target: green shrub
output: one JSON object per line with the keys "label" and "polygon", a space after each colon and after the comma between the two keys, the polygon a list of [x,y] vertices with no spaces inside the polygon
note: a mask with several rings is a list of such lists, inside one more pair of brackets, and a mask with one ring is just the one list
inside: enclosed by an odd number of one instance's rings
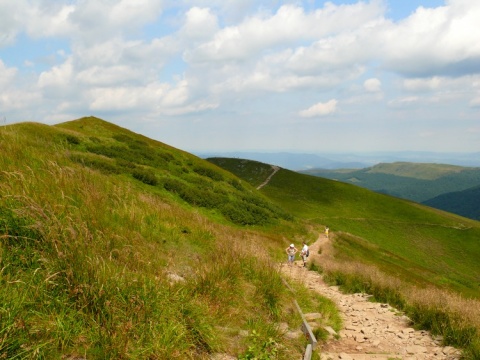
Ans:
{"label": "green shrub", "polygon": [[198,166],[198,165],[193,168],[193,171],[200,175],[208,177],[215,181],[223,181],[224,179],[223,175],[217,171],[213,169],[205,167],[206,166]]}
{"label": "green shrub", "polygon": [[155,174],[150,170],[149,169],[135,168],[132,172],[132,176],[136,179],[148,185],[156,186],[158,184],[158,180]]}
{"label": "green shrub", "polygon": [[125,134],[115,134],[111,137],[114,139],[120,142],[127,143],[127,144],[133,142],[133,138]]}
{"label": "green shrub", "polygon": [[177,195],[182,193],[183,192],[186,185],[185,183],[175,178],[168,178],[163,181],[163,185],[165,189],[166,190],[173,193],[177,194]]}
{"label": "green shrub", "polygon": [[179,195],[182,199],[192,205],[200,207],[211,208],[211,209],[216,208],[220,209],[226,198],[216,193],[199,188],[191,186],[185,186]]}
{"label": "green shrub", "polygon": [[87,146],[87,151],[114,159],[121,159],[124,161],[135,163],[141,165],[157,168],[164,168],[167,164],[168,161],[172,160],[172,156],[160,150],[152,148],[142,141],[130,140],[125,139],[121,137],[123,143],[129,141],[126,145],[128,147],[118,145],[114,146],[100,145],[91,145]]}
{"label": "green shrub", "polygon": [[248,208],[242,203],[226,203],[221,210],[221,211],[224,216],[232,222],[239,225],[256,225],[261,223],[261,219],[256,219],[254,213],[250,212]]}
{"label": "green shrub", "polygon": [[239,356],[238,360],[271,360],[277,358],[278,351],[280,345],[271,337],[267,338],[263,337],[254,330],[253,330],[249,336],[249,342],[248,349],[244,353]]}
{"label": "green shrub", "polygon": [[116,146],[94,145],[89,145],[88,147],[87,145],[87,150],[92,153],[99,155],[102,155],[111,158],[121,158],[128,155],[124,147]]}
{"label": "green shrub", "polygon": [[99,157],[96,158],[79,155],[71,155],[71,160],[81,164],[84,166],[89,167],[93,169],[99,170],[101,172],[105,174],[119,174],[122,172],[121,169],[111,162],[111,160]]}
{"label": "green shrub", "polygon": [[240,181],[236,179],[231,179],[227,181],[229,182],[228,183],[236,189],[242,192],[245,191],[245,190]]}
{"label": "green shrub", "polygon": [[129,169],[134,169],[138,166],[133,162],[122,159],[118,158],[115,160],[118,166],[122,168]]}
{"label": "green shrub", "polygon": [[79,138],[75,136],[70,134],[66,134],[65,137],[66,140],[69,144],[76,145],[80,144],[81,142]]}

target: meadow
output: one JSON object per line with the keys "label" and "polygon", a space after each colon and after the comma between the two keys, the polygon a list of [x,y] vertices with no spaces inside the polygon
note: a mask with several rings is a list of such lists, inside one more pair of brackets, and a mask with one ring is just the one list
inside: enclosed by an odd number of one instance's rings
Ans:
{"label": "meadow", "polygon": [[[475,359],[480,358],[480,264],[478,260],[480,253],[480,222],[424,206],[417,203],[384,195],[349,184],[281,169],[271,180],[268,186],[260,191],[283,208],[288,208],[294,216],[322,226],[328,226],[333,233],[333,248],[329,250],[328,261],[317,266],[333,284],[341,285],[346,291],[370,293],[379,301],[384,301],[406,311],[415,322],[415,326],[426,329],[444,337],[445,342],[465,349],[465,357]],[[231,159],[225,168],[241,177],[246,178]],[[219,163],[219,159],[210,159],[214,163]]]}
{"label": "meadow", "polygon": [[[302,323],[293,304],[293,295],[285,288],[272,253],[282,251],[288,242],[287,236],[308,236],[309,230],[302,224],[292,221],[292,216],[235,176],[194,156],[95,118],[87,118],[55,126],[25,123],[0,128],[0,359],[208,359],[212,354],[223,353],[246,359],[274,356],[279,359],[290,359],[303,352],[306,340],[301,338],[285,342],[279,324],[284,323],[295,330]],[[322,312],[323,303],[306,292],[301,301],[310,308]]]}

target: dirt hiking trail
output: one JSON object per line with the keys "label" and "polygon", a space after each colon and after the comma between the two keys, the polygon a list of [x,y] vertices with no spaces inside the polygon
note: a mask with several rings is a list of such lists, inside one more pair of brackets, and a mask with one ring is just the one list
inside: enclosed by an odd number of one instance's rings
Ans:
{"label": "dirt hiking trail", "polygon": [[257,191],[258,190],[265,186],[269,183],[271,179],[280,169],[280,167],[273,165],[271,166],[273,171],[272,172],[262,184],[257,187]]}
{"label": "dirt hiking trail", "polygon": [[[441,338],[432,336],[428,331],[420,331],[413,329],[410,320],[399,311],[386,304],[369,302],[369,294],[343,294],[338,287],[327,285],[323,280],[322,275],[303,267],[303,262],[298,257],[294,265],[282,264],[282,273],[294,281],[304,283],[310,290],[315,291],[335,302],[341,314],[343,321],[343,328],[335,337],[333,333],[326,342],[319,341],[316,351],[321,353],[321,360],[337,359],[348,360],[366,360],[370,359],[385,360],[399,359],[406,360],[448,359],[449,360],[460,359],[460,351],[452,347],[441,345]],[[310,256],[308,261],[321,264],[321,255],[318,250],[330,241],[324,234],[320,234],[318,240],[310,246]],[[312,323],[312,328],[319,325]],[[308,314],[304,315],[308,320]]]}

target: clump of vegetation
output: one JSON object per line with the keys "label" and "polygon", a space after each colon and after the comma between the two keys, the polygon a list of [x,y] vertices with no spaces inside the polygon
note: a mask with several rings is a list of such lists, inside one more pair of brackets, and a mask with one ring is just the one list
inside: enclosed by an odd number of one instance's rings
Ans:
{"label": "clump of vegetation", "polygon": [[132,176],[136,179],[146,184],[154,186],[158,184],[159,183],[157,178],[153,171],[152,171],[148,169],[138,168],[139,167],[132,169]]}
{"label": "clump of vegetation", "polygon": [[256,331],[253,331],[249,336],[249,341],[250,345],[245,353],[240,355],[238,359],[243,360],[266,360],[278,358],[277,357],[280,345],[271,337],[266,340],[262,339]]}
{"label": "clump of vegetation", "polygon": [[99,171],[105,174],[122,174],[122,168],[116,165],[111,159],[99,157],[95,157],[82,154],[71,154],[71,160],[81,164],[85,166]]}

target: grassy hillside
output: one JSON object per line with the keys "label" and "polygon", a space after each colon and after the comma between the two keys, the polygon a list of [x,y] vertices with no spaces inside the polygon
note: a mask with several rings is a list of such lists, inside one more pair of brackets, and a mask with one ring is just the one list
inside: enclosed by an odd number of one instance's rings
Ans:
{"label": "grassy hillside", "polygon": [[223,158],[218,157],[206,159],[210,162],[215,164],[224,169],[231,171],[235,174],[241,179],[245,180],[250,184],[255,187],[257,187],[263,183],[269,176],[273,171],[271,165],[256,161],[233,158]]}
{"label": "grassy hillside", "polygon": [[[364,261],[371,261],[370,245],[379,252],[377,261],[387,269],[393,269],[417,281],[445,286],[480,298],[480,264],[477,260],[480,255],[480,223],[448,213],[443,213],[415,203],[383,195],[352,185],[298,173],[282,169],[271,180],[268,186],[262,189],[263,193],[278,203],[281,207],[290,209],[296,216],[327,225],[334,231],[354,234],[356,238],[345,238],[346,245],[352,246],[347,255],[354,257],[363,256],[355,251],[365,246]],[[227,169],[242,177],[242,172],[235,169],[234,160]],[[226,164],[217,160],[212,160],[217,164]]]}
{"label": "grassy hillside", "polygon": [[302,172],[308,174],[336,180],[357,185],[378,192],[418,202],[422,202],[440,195],[446,193],[465,190],[477,184],[480,184],[480,168],[472,168],[440,164],[426,164],[397,162],[389,164],[379,164],[369,168],[350,170],[345,169],[341,170],[328,170],[314,169]]}
{"label": "grassy hillside", "polygon": [[[0,359],[205,359],[218,352],[245,358],[276,355],[280,360],[299,357],[306,345],[302,338],[285,342],[277,324],[285,323],[294,329],[299,328],[301,319],[296,317],[291,295],[284,287],[271,255],[281,253],[292,237],[312,236],[300,222],[253,188],[250,184],[199,158],[95,118],[85,118],[55,126],[27,123],[0,127]],[[304,296],[301,303],[310,311],[327,311],[316,298]]]}
{"label": "grassy hillside", "polygon": [[381,163],[372,167],[367,171],[370,173],[380,173],[425,180],[435,180],[451,174],[458,174],[469,168],[466,168],[458,166],[445,164],[419,163],[398,162],[393,163]]}
{"label": "grassy hillside", "polygon": [[[366,291],[374,294],[379,300],[392,302],[410,312],[410,316],[417,321],[417,326],[425,326],[455,343],[469,348],[471,358],[480,358],[480,262],[480,222],[423,206],[416,203],[384,195],[349,184],[281,169],[261,191],[280,206],[289,209],[299,218],[307,219],[320,225],[328,225],[334,234],[334,264],[319,264],[325,271],[329,268],[330,276],[339,284],[347,285],[354,291]],[[234,161],[221,163],[218,159],[212,159],[213,163],[228,164],[227,170],[243,177]]]}
{"label": "grassy hillside", "polygon": [[[280,208],[275,207],[258,193],[251,194],[249,186],[245,187],[237,178],[226,172],[214,167],[209,163],[189,154],[152,140],[138,135],[132,136],[129,132],[114,125],[101,121],[89,119],[86,121],[74,121],[58,125],[58,128],[79,131],[87,136],[81,141],[74,135],[67,135],[67,141],[76,151],[69,156],[72,160],[85,166],[99,170],[104,173],[130,176],[144,183],[167,191],[171,194],[191,205],[208,209],[212,209],[227,220],[240,225],[263,225],[274,222],[278,219],[286,219],[290,216]],[[102,141],[98,139],[103,136]]]}
{"label": "grassy hillside", "polygon": [[423,204],[436,208],[461,215],[476,220],[480,220],[480,185],[475,187],[462,191],[443,194],[424,202]]}

